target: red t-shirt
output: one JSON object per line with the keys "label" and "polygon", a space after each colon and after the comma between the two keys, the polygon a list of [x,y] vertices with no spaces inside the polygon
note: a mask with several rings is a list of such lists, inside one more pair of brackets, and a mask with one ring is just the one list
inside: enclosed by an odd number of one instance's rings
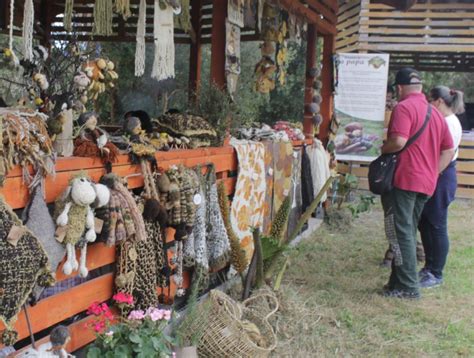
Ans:
{"label": "red t-shirt", "polygon": [[[435,191],[438,175],[440,152],[454,147],[451,135],[449,129],[443,116],[436,108],[432,107],[431,117],[423,133],[405,150],[399,156],[394,178],[394,186],[399,189],[426,194],[431,196]],[[393,110],[388,131],[388,137],[397,136],[409,139],[422,127],[427,111],[428,103],[423,93],[412,93],[402,100],[398,104]]]}

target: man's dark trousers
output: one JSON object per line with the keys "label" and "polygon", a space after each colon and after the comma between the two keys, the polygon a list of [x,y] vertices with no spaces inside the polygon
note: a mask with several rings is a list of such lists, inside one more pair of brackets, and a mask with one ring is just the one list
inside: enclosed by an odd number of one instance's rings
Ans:
{"label": "man's dark trousers", "polygon": [[401,256],[401,261],[396,259],[392,260],[392,270],[388,285],[389,289],[402,290],[408,292],[419,293],[419,284],[417,272],[416,243],[417,226],[424,206],[429,197],[424,194],[394,188],[393,190],[386,194],[382,195],[382,202],[385,216],[393,215],[393,220],[394,230],[391,230],[394,237],[389,237],[389,241],[398,243]]}

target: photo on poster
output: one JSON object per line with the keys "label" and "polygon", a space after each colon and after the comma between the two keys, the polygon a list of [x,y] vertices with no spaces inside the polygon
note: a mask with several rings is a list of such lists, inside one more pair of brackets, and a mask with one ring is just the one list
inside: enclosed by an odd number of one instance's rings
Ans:
{"label": "photo on poster", "polygon": [[336,76],[337,82],[335,100],[335,112],[340,124],[335,140],[336,150],[336,158],[340,160],[365,161],[371,161],[380,155],[380,149],[383,143],[386,93],[388,77],[389,54],[354,54],[338,54],[335,58]]}

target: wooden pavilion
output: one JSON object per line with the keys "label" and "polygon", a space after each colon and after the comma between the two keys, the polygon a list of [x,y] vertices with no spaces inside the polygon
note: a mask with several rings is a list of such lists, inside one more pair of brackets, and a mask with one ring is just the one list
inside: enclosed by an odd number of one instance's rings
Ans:
{"label": "wooden pavilion", "polygon": [[[92,301],[102,302],[111,298],[113,290],[113,273],[109,272],[40,301],[28,310],[31,323],[31,331],[42,341],[47,340],[47,332],[53,326],[62,322],[69,324],[72,338],[68,346],[68,351],[74,351],[95,339],[93,333],[83,327],[89,318],[82,318],[70,324],[70,318],[83,313]],[[211,43],[211,81],[220,86],[225,87],[225,24],[227,13],[227,0],[190,0],[192,29],[191,34],[175,30],[175,42],[190,45],[189,90],[194,91],[201,84],[201,45]],[[316,65],[316,41],[318,37],[323,37],[322,66],[322,80],[323,84],[321,113],[324,119],[319,134],[322,139],[326,139],[332,112],[332,70],[331,59],[334,50],[338,7],[336,0],[279,0],[278,4],[284,10],[304,19],[308,23],[306,65],[308,70]],[[215,163],[218,180],[224,181],[229,195],[233,193],[236,179],[237,161],[234,149],[227,147],[157,152],[156,158],[164,169],[179,163],[192,167],[198,164]],[[113,35],[106,37],[92,36],[94,0],[74,0],[73,24],[78,41],[135,41],[138,6],[138,0],[130,0],[132,16],[126,20],[115,14],[113,20]],[[35,37],[48,46],[53,40],[67,40],[72,38],[61,25],[66,0],[35,0]],[[93,180],[98,180],[105,171],[99,158],[64,158],[57,161],[55,178],[46,178],[46,201],[51,204],[65,188],[72,172],[85,169]],[[22,209],[28,201],[28,190],[22,180],[21,168],[15,168],[9,172],[2,191],[9,205],[15,209]],[[88,250],[87,265],[91,272],[114,263],[116,250],[99,243],[93,243]],[[127,156],[120,156],[118,163],[114,164],[113,171],[122,176],[129,176],[129,189],[143,187],[143,178],[132,174],[140,173],[140,166],[131,164]],[[15,326],[21,340],[27,339],[29,335],[25,312],[21,311]],[[8,32],[10,1],[2,1],[2,14],[0,18],[0,31]],[[21,34],[23,2],[15,1],[14,29],[16,34]],[[309,142],[314,136],[311,116],[308,112],[304,118],[304,131]],[[242,41],[257,41],[260,33],[253,29],[242,29]],[[305,85],[305,103],[310,103],[313,95],[313,78],[308,76]],[[163,294],[172,301],[176,288],[173,284],[166,288],[159,289],[159,293]],[[152,23],[152,1],[148,1],[146,23]],[[174,241],[173,228],[167,232],[167,246]],[[62,273],[60,265],[56,279],[61,282],[67,279]],[[152,29],[147,27],[146,40],[153,41]],[[189,284],[189,275],[184,273],[185,286]],[[304,143],[300,142],[293,145],[299,147]]]}

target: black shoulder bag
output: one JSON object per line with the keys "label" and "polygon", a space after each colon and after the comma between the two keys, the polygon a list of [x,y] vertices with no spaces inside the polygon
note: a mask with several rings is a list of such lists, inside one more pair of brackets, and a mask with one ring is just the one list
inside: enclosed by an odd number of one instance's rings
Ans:
{"label": "black shoulder bag", "polygon": [[372,193],[380,195],[387,193],[393,189],[393,179],[399,154],[405,150],[410,145],[422,134],[426,127],[431,116],[432,107],[428,103],[428,110],[422,127],[411,137],[400,151],[393,153],[382,154],[370,164],[369,169],[368,176],[369,188]]}

